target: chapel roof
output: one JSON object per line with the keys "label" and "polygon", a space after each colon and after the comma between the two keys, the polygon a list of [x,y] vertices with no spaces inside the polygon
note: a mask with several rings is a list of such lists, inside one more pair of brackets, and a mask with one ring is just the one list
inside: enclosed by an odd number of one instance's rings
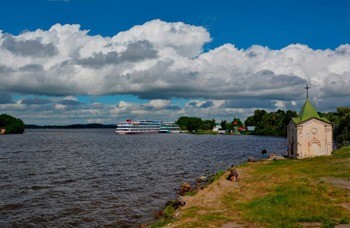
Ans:
{"label": "chapel roof", "polygon": [[330,122],[327,118],[323,117],[320,117],[316,110],[309,100],[307,99],[304,104],[300,112],[298,117],[294,118],[292,118],[292,121],[296,124],[300,124],[298,123],[304,122],[313,118],[315,118],[327,123],[331,123]]}

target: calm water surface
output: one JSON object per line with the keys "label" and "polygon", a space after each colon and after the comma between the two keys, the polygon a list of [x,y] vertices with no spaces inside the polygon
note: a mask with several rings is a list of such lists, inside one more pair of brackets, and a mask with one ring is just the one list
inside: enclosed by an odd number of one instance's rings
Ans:
{"label": "calm water surface", "polygon": [[198,176],[209,175],[222,169],[226,169],[232,164],[238,164],[244,162],[250,156],[258,157],[262,149],[279,153],[283,153],[286,149],[286,139],[273,137],[210,135],[167,134],[139,135],[115,135],[113,129],[87,130],[26,130],[25,134],[0,136],[0,227],[27,226],[39,227],[46,226],[99,226],[110,225],[118,227],[125,226],[135,226],[152,220],[154,212],[161,209],[168,200],[174,198],[177,190],[183,181],[193,183]]}

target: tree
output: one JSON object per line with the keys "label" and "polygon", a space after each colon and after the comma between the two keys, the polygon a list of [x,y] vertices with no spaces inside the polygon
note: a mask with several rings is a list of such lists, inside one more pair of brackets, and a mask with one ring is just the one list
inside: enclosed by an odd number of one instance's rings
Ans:
{"label": "tree", "polygon": [[205,120],[203,121],[202,122],[202,123],[200,127],[200,129],[205,130],[212,130],[215,126],[215,120]]}
{"label": "tree", "polygon": [[237,124],[234,126],[240,127],[244,126],[243,125],[242,121],[238,118],[234,118],[233,120],[234,121],[232,122]]}
{"label": "tree", "polygon": [[335,135],[335,139],[336,139],[340,146],[347,145],[349,145],[350,139],[350,107],[338,107],[337,109],[338,117],[338,121],[337,119],[338,124],[336,127]]}
{"label": "tree", "polygon": [[190,121],[190,118],[187,116],[183,116],[179,118],[176,122],[176,123],[181,129],[182,130],[188,130],[188,126]]}
{"label": "tree", "polygon": [[187,129],[188,130],[191,132],[193,131],[197,131],[199,130],[201,125],[202,125],[202,121],[201,118],[195,117],[190,117],[189,119],[189,123]]}
{"label": "tree", "polygon": [[[318,113],[320,117],[326,117],[333,125],[334,126],[338,126],[340,123],[340,115],[338,111],[336,112],[320,113],[320,112]],[[337,108],[340,109],[344,109],[341,107]]]}
{"label": "tree", "polygon": [[254,115],[247,118],[245,122],[246,126],[256,126],[256,127],[253,133],[259,135],[287,136],[287,126],[292,117],[296,117],[297,113],[289,110],[286,112],[282,110],[278,110],[277,112],[272,112],[268,113],[264,110],[255,110]]}
{"label": "tree", "polygon": [[226,126],[227,122],[226,120],[222,120],[220,126],[221,124],[221,130],[226,130]]}
{"label": "tree", "polygon": [[233,131],[233,126],[232,122],[228,122],[227,124],[226,122],[226,130]]}
{"label": "tree", "polygon": [[247,118],[247,120],[245,122],[245,126],[255,126],[260,122],[261,122],[263,118],[267,113],[265,110],[259,110],[259,109],[254,111],[254,115]]}
{"label": "tree", "polygon": [[25,129],[25,125],[23,121],[21,120],[6,114],[1,114],[0,117],[0,127],[5,128],[7,134],[16,134],[23,133]]}
{"label": "tree", "polygon": [[216,121],[217,120],[213,119],[211,121],[211,131],[216,125]]}
{"label": "tree", "polygon": [[215,126],[215,119],[209,120],[204,120],[204,122],[201,118],[195,117],[181,116],[176,122],[177,126],[178,124],[182,130],[187,130],[191,132],[193,131],[204,130],[212,130]]}

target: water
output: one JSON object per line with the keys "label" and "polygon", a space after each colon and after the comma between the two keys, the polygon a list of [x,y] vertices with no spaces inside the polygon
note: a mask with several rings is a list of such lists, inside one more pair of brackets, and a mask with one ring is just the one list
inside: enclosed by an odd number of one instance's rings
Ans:
{"label": "water", "polygon": [[151,221],[155,212],[161,209],[168,200],[175,198],[176,192],[183,180],[192,183],[196,178],[202,175],[209,175],[219,170],[226,169],[232,164],[238,164],[244,162],[250,156],[260,157],[260,151],[265,148],[269,151],[283,153],[286,149],[286,139],[273,137],[217,135],[162,134],[140,135],[115,135],[113,129],[101,129],[97,130],[86,129],[82,130],[26,130],[26,134],[16,135],[0,135],[0,227],[23,226],[39,227],[46,226],[134,226]]}

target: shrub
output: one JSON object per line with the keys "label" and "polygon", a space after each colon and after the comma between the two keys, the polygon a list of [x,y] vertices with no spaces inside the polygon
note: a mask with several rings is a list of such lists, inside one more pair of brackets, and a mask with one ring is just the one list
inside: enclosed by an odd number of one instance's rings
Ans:
{"label": "shrub", "polygon": [[18,119],[9,115],[5,114],[1,114],[0,117],[0,127],[6,129],[6,134],[17,134],[22,133],[24,132],[25,126],[24,122],[20,119]]}

